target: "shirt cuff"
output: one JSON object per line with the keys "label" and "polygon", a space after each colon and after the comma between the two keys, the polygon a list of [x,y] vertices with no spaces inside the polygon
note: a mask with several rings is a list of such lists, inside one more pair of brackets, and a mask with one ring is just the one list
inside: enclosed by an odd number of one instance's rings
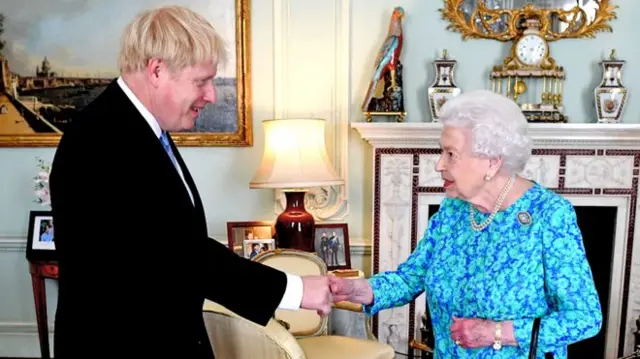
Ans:
{"label": "shirt cuff", "polygon": [[301,304],[303,295],[303,283],[301,277],[285,273],[287,277],[287,284],[285,292],[280,303],[278,307],[279,309],[296,310],[300,309]]}

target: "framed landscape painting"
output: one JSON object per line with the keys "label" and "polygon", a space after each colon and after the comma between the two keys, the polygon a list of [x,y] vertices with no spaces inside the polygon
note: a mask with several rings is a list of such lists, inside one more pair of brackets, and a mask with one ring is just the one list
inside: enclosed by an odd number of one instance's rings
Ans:
{"label": "framed landscape painting", "polygon": [[[106,86],[119,76],[117,64],[120,37],[125,26],[140,11],[165,5],[166,0],[113,0],[108,2],[101,0],[32,0],[26,7],[24,0],[3,0],[0,10],[0,147],[55,147],[65,129],[82,109],[102,92]],[[217,90],[217,103],[208,105],[201,111],[194,128],[188,132],[171,133],[178,146],[253,146],[250,82],[250,0],[175,0],[170,3],[190,8],[207,18],[221,35],[227,46],[229,63],[220,66],[214,83]],[[105,130],[117,129],[117,119],[114,119],[114,127]]]}

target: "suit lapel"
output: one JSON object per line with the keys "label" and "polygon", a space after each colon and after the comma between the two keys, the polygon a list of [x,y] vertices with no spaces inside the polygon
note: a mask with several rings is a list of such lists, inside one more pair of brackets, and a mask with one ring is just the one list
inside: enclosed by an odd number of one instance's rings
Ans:
{"label": "suit lapel", "polygon": [[[171,148],[184,176],[184,181],[175,167],[170,157],[165,150],[161,141],[148,123],[115,80],[103,92],[103,96],[114,96],[114,102],[118,102],[124,104],[117,109],[122,113],[122,117],[133,120],[124,121],[121,125],[127,128],[126,132],[131,133],[135,133],[134,137],[137,145],[143,147],[155,160],[145,162],[162,167],[157,168],[153,167],[153,171],[160,170],[176,184],[170,185],[170,190],[176,192],[178,196],[188,202],[189,206],[194,210],[193,214],[197,216],[197,221],[206,234],[206,218],[201,199],[194,182],[178,150],[169,133],[167,134]],[[193,198],[193,203],[184,183],[186,181]],[[143,143],[149,142],[148,145]]]}
{"label": "suit lapel", "polygon": [[[136,133],[140,132],[140,137],[136,136],[136,141],[140,141],[144,140],[149,142],[149,148],[154,147],[153,152],[164,158],[164,169],[167,173],[171,172],[180,183],[184,186],[182,179],[176,169],[169,155],[165,150],[161,141],[153,129],[117,83],[116,79],[103,91],[103,95],[118,96],[117,102],[126,103],[127,106],[123,106],[120,108],[125,115],[124,118],[137,120],[133,121],[128,121],[119,125],[126,126],[131,126],[131,130]],[[169,135],[170,141],[173,147],[173,143]],[[174,147],[174,154],[178,154]]]}

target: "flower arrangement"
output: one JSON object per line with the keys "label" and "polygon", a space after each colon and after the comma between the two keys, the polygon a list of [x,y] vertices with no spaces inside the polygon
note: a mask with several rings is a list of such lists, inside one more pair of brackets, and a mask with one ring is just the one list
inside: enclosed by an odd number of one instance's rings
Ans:
{"label": "flower arrangement", "polygon": [[50,205],[49,178],[51,168],[51,164],[36,156],[37,161],[39,170],[38,174],[34,178],[34,191],[36,196],[36,200],[34,202],[38,203],[44,206]]}

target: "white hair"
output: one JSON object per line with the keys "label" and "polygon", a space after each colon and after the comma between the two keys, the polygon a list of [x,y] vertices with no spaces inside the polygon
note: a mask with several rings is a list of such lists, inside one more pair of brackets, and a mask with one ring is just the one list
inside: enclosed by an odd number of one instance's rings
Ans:
{"label": "white hair", "polygon": [[487,158],[494,158],[503,157],[502,168],[511,174],[516,174],[522,172],[531,155],[532,149],[532,140],[527,134],[528,123],[521,109],[513,100],[488,90],[476,90],[465,92],[447,101],[443,107],[440,119],[444,126],[471,129],[471,146],[472,152],[475,156]]}

